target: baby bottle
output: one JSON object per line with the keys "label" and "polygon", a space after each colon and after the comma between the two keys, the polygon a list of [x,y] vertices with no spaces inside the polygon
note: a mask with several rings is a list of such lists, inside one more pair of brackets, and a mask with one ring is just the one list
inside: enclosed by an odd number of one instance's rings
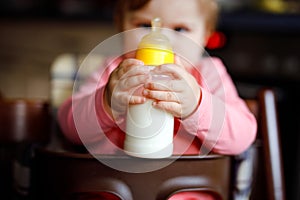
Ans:
{"label": "baby bottle", "polygon": [[[147,158],[162,158],[171,156],[173,151],[173,141],[174,117],[169,113],[163,110],[152,107],[153,100],[148,99],[144,104],[130,105],[127,112],[126,125],[126,135],[124,145],[124,149],[127,154],[138,157]],[[136,58],[144,62],[144,64],[152,68],[165,63],[174,63],[174,55],[169,41],[167,37],[161,33],[161,22],[159,18],[152,19],[152,28],[151,32],[143,37],[138,46],[136,54]],[[158,75],[152,74],[152,79],[159,82],[159,80],[168,79],[169,77],[165,75]]]}

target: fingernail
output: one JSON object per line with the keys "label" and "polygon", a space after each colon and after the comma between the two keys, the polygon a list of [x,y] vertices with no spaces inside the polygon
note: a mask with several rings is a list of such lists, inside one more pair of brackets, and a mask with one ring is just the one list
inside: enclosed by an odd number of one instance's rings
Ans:
{"label": "fingernail", "polygon": [[138,64],[141,65],[145,66],[144,65],[144,62],[140,60],[138,60]]}
{"label": "fingernail", "polygon": [[152,105],[155,106],[157,106],[158,103],[155,101],[153,101]]}
{"label": "fingernail", "polygon": [[149,94],[148,90],[144,89],[146,90],[143,90],[143,95],[147,96]]}

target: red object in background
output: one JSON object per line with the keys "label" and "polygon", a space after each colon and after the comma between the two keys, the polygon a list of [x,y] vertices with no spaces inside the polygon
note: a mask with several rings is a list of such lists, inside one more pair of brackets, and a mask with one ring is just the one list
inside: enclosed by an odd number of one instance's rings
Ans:
{"label": "red object in background", "polygon": [[224,47],[224,46],[226,42],[226,37],[224,33],[216,31],[217,32],[212,33],[207,42],[206,47],[208,49],[214,50],[212,49],[218,49]]}

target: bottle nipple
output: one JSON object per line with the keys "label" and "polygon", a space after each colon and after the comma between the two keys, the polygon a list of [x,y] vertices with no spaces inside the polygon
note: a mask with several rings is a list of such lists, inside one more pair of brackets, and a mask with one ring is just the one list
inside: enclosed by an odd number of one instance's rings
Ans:
{"label": "bottle nipple", "polygon": [[161,25],[161,19],[159,18],[154,18],[151,22],[152,31],[154,32],[158,31],[156,32],[160,31]]}
{"label": "bottle nipple", "polygon": [[162,26],[161,19],[159,18],[154,18],[151,22],[151,32],[143,37],[139,45],[139,48],[155,48],[159,49],[172,51],[172,48],[169,40],[165,35],[161,33],[161,24]]}
{"label": "bottle nipple", "polygon": [[173,63],[174,61],[174,57],[171,44],[167,36],[162,33],[161,32],[161,27],[162,23],[160,18],[154,18],[151,22],[151,32],[144,36],[139,43],[136,58],[141,60],[147,65],[158,65],[166,63]]}

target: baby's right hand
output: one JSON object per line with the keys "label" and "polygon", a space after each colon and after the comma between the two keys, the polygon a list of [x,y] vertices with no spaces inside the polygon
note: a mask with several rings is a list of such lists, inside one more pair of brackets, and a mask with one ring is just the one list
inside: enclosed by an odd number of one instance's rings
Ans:
{"label": "baby's right hand", "polygon": [[120,114],[124,114],[129,103],[130,104],[140,104],[145,102],[146,98],[140,94],[140,96],[134,94],[137,88],[142,86],[148,81],[150,77],[149,72],[150,71],[149,67],[145,66],[142,61],[133,58],[129,58],[122,61],[118,67],[114,70],[110,76],[109,81],[106,87],[106,99],[112,110]]}

